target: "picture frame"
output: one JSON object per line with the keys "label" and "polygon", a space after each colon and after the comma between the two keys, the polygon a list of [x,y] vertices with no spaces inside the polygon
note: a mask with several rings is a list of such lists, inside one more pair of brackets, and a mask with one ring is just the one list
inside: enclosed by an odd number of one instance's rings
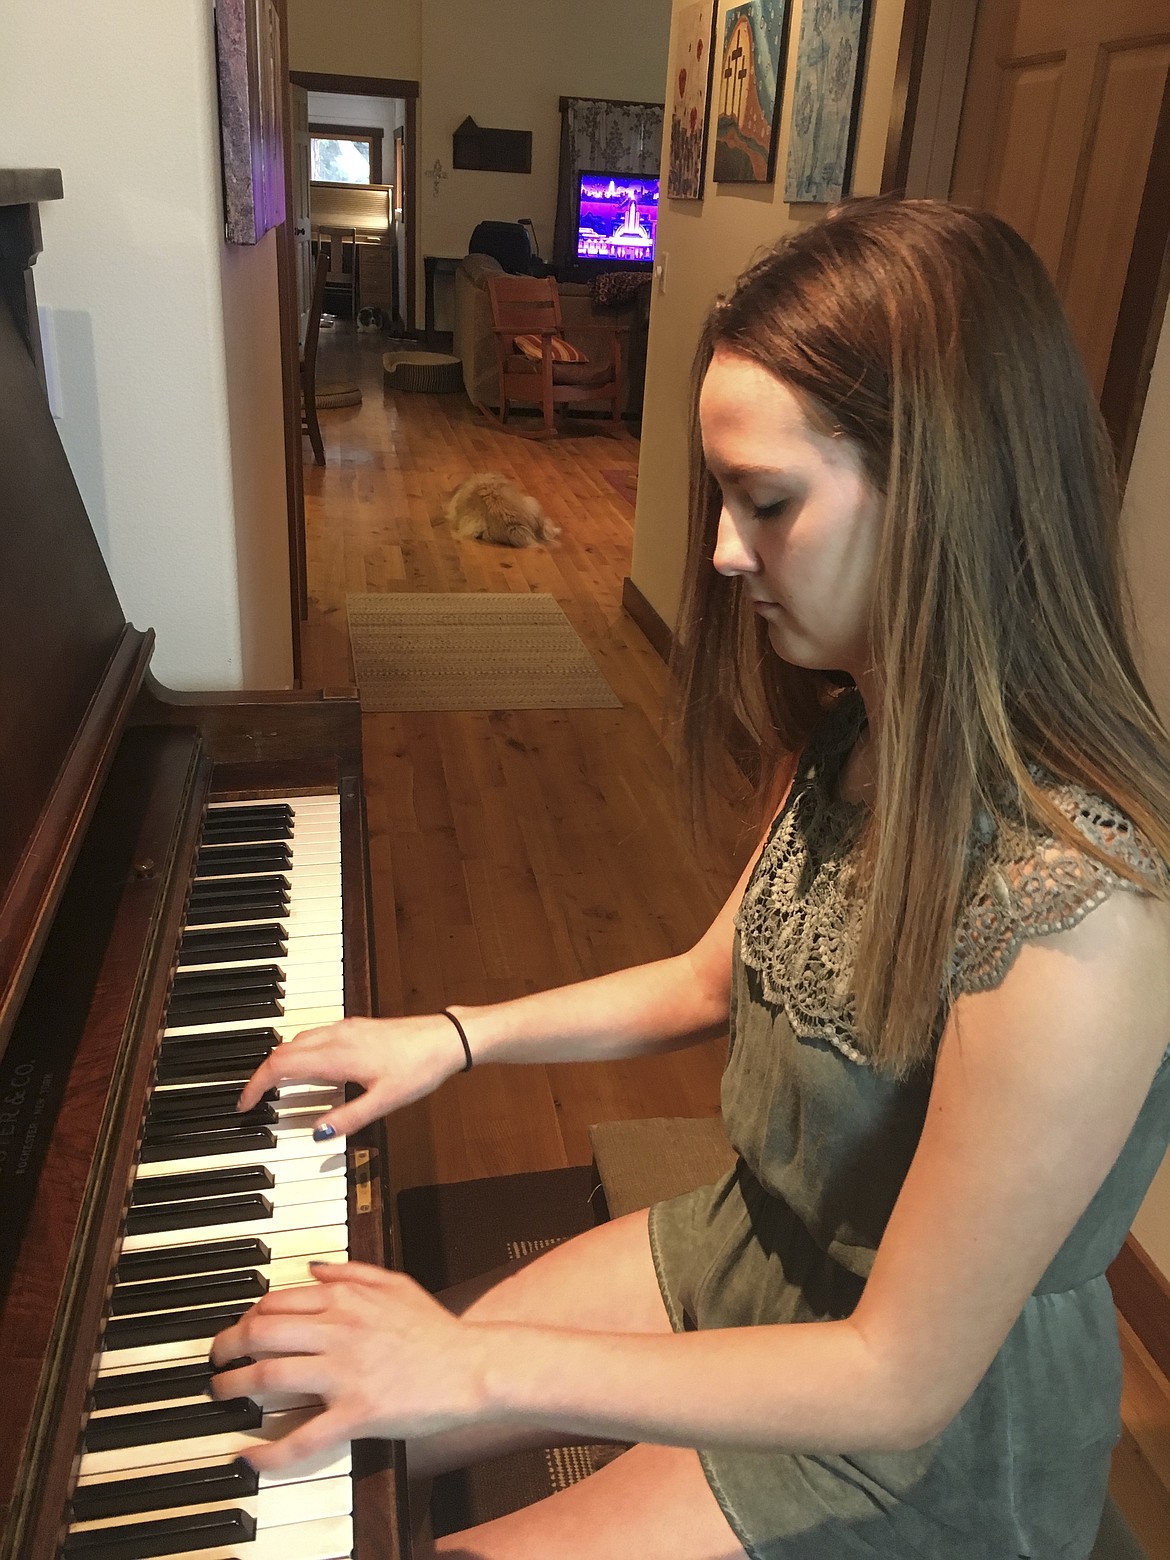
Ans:
{"label": "picture frame", "polygon": [[708,108],[712,81],[714,26],[717,0],[695,0],[678,10],[671,70],[669,80],[672,97],[670,139],[666,195],[675,199],[702,199],[708,148]]}
{"label": "picture frame", "polygon": [[285,220],[284,154],[283,149],[285,80],[283,70],[280,14],[273,0],[217,0],[215,11],[216,42],[226,240],[231,243],[252,245]]}
{"label": "picture frame", "polygon": [[788,202],[834,203],[850,189],[869,28],[871,0],[810,0],[802,16],[793,97],[793,109],[784,195]]}
{"label": "picture frame", "polygon": [[776,172],[778,135],[791,13],[791,0],[736,0],[723,13],[722,44],[717,85],[717,125],[713,176],[718,183],[772,183]]}

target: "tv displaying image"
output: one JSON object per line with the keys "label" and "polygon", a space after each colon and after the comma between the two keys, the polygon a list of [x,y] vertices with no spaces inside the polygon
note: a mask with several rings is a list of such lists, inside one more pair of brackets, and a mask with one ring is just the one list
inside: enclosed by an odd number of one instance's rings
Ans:
{"label": "tv displaying image", "polygon": [[586,171],[579,174],[576,256],[578,260],[615,262],[628,265],[648,264],[653,260],[659,200],[659,178]]}

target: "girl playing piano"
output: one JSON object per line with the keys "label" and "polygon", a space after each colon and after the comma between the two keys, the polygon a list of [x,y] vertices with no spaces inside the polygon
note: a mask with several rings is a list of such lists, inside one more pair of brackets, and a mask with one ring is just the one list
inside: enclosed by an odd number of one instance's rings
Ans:
{"label": "girl playing piano", "polygon": [[284,1079],[356,1080],[367,1090],[319,1125],[340,1134],[422,1096],[464,1066],[634,1056],[731,1033],[722,1102],[736,1168],[719,1183],[588,1231],[503,1278],[432,1299],[405,1277],[356,1265],[317,1268],[315,1285],[268,1295],[215,1343],[214,1359],[259,1358],[218,1378],[222,1396],[306,1389],[323,1398],[322,1414],[254,1459],[275,1470],[361,1435],[403,1438],[420,1476],[525,1446],[609,1438],[636,1444],[596,1474],[545,1501],[435,1545],[437,1555],[823,1560],[860,1556],[1074,1560],[1091,1550],[1119,1425],[1120,1361],[1107,1269],[1166,1149],[1170,1119],[1170,749],[1129,649],[1112,457],[1055,292],[1027,244],[994,216],[927,202],[853,201],[764,254],[710,310],[695,363],[689,576],[679,634],[682,725],[698,795],[734,714],[756,738],[770,810],[759,848],[711,929],[685,954],[552,992],[422,1018],[347,1021],[280,1046],[243,1091],[243,1108]]}

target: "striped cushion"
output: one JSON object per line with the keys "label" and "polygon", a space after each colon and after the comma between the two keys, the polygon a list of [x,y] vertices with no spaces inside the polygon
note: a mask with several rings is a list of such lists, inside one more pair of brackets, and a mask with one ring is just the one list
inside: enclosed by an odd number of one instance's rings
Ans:
{"label": "striped cushion", "polygon": [[[564,339],[554,335],[550,338],[551,355],[553,362],[570,363],[581,363],[589,361],[586,354]],[[539,333],[519,334],[514,337],[515,348],[529,358],[538,361],[542,361],[542,338]]]}

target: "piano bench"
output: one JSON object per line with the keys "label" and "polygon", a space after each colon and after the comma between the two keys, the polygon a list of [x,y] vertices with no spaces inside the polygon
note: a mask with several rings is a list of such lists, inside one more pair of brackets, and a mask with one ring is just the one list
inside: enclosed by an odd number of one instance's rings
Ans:
{"label": "piano bench", "polygon": [[[735,1156],[725,1136],[720,1117],[706,1118],[659,1118],[606,1122],[589,1128],[596,1189],[593,1198],[599,1222],[606,1216],[615,1218],[721,1178],[734,1163]],[[1148,1560],[1113,1500],[1107,1499],[1098,1535],[1088,1560]]]}

